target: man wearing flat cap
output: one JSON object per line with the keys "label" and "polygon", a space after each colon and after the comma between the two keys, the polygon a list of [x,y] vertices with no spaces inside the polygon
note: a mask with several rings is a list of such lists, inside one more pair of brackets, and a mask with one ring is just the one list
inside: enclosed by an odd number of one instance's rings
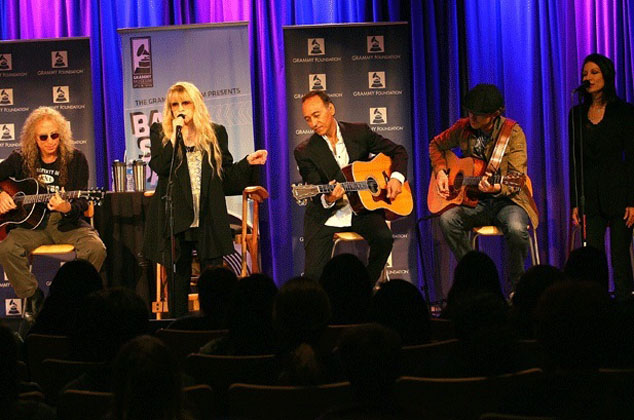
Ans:
{"label": "man wearing flat cap", "polygon": [[503,233],[508,249],[508,283],[505,287],[507,294],[511,292],[524,271],[524,264],[529,248],[528,223],[537,228],[538,220],[537,210],[528,189],[488,182],[489,175],[526,174],[527,167],[526,138],[519,124],[501,115],[504,110],[504,99],[497,87],[489,84],[478,84],[465,95],[463,105],[469,116],[459,120],[451,127],[433,138],[429,146],[429,153],[437,184],[437,193],[446,199],[450,194],[448,175],[452,169],[447,165],[446,152],[459,146],[462,157],[470,157],[484,161],[486,171],[478,185],[479,194],[476,206],[466,205],[450,206],[440,216],[440,225],[444,236],[455,257],[459,260],[472,249],[468,234],[474,227],[492,225],[498,227]]}

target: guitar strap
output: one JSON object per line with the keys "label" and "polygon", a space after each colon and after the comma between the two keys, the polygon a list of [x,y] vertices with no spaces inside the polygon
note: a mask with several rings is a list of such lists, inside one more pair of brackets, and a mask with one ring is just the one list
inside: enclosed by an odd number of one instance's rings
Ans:
{"label": "guitar strap", "polygon": [[485,172],[485,175],[490,177],[497,172],[506,149],[508,145],[513,126],[516,124],[516,121],[506,118],[501,128],[493,151]]}

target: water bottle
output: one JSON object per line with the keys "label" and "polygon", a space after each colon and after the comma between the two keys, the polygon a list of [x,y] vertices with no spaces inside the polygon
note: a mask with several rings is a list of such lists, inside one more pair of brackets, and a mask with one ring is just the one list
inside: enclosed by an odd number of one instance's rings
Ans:
{"label": "water bottle", "polygon": [[132,162],[127,162],[126,165],[126,191],[134,191],[134,183],[133,166]]}

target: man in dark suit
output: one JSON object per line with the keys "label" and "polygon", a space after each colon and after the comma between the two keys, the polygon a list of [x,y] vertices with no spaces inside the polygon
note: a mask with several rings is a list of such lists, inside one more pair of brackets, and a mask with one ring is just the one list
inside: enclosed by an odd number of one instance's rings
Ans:
{"label": "man in dark suit", "polygon": [[383,153],[392,159],[391,178],[387,185],[387,195],[390,200],[400,194],[407,169],[407,153],[405,148],[373,132],[367,124],[338,122],[335,118],[335,108],[328,95],[322,91],[311,91],[302,97],[302,112],[305,120],[314,133],[311,137],[297,146],[294,153],[298,168],[304,182],[310,184],[337,184],[330,194],[318,195],[309,201],[304,217],[305,276],[318,280],[321,275],[324,266],[330,258],[335,232],[352,231],[364,236],[370,247],[368,270],[372,281],[378,280],[392,248],[392,234],[385,222],[383,211],[354,213],[344,193],[344,189],[339,183],[345,181],[341,168],[355,161],[368,161],[371,154]]}

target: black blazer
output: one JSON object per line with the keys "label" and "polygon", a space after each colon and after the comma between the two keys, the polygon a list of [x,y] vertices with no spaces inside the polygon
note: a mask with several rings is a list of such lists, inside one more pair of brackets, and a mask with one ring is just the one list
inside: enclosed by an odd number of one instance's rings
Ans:
{"label": "black blazer", "polygon": [[[574,180],[573,151],[579,167],[580,158],[579,149],[579,120],[581,119],[583,142],[584,183],[586,202],[585,212],[589,215],[601,213],[607,216],[623,216],[625,207],[634,207],[634,106],[619,99],[607,104],[603,120],[595,126],[587,118],[588,107],[584,105],[573,107],[569,115],[570,163],[570,194],[572,207],[577,206]],[[581,181],[579,173],[576,180]]]}
{"label": "black blazer", "polygon": [[[339,122],[341,132],[349,157],[349,162],[370,160],[370,154],[384,153],[392,159],[391,171],[398,171],[407,177],[407,164],[408,156],[405,148],[385,138],[371,130],[368,124]],[[346,181],[344,176],[335,159],[329,147],[323,138],[314,133],[310,138],[299,144],[294,150],[294,154],[300,174],[304,182],[310,184],[325,184],[334,179],[340,182]],[[322,225],[337,210],[336,206],[326,209],[322,205],[320,196],[314,196],[308,203],[305,214],[305,219],[310,219],[315,225]],[[305,223],[305,236],[309,235]]]}
{"label": "black blazer", "polygon": [[[228,138],[226,130],[222,125],[212,124],[222,153],[222,180],[217,176],[213,168],[209,165],[206,152],[203,154],[200,201],[198,252],[201,260],[221,257],[233,252],[233,248],[225,197],[225,195],[239,195],[245,187],[254,184],[256,173],[245,158],[235,164],[228,148]],[[164,134],[160,123],[154,123],[150,129],[151,149],[151,158],[149,165],[159,177],[155,193],[150,203],[146,220],[144,247],[144,256],[152,261],[163,263],[169,254],[169,227],[163,199],[166,193],[172,149],[171,141],[163,147],[162,141]],[[174,229],[175,235],[189,229],[194,217],[193,204],[189,172],[186,159],[178,166],[179,157],[177,152],[173,191]]]}

